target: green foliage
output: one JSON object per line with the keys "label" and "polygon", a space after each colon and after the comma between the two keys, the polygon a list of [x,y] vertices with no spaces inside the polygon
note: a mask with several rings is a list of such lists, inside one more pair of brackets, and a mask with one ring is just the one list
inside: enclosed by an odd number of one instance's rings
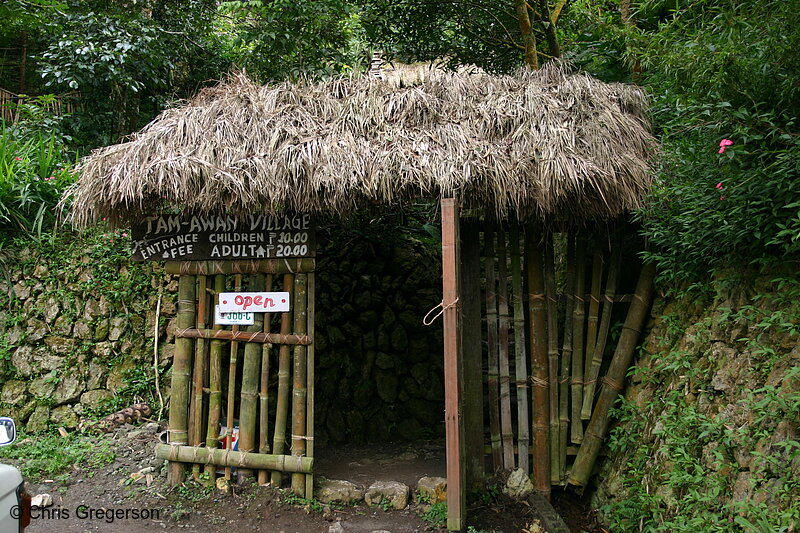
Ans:
{"label": "green foliage", "polygon": [[14,127],[0,124],[0,230],[3,241],[19,233],[40,236],[54,228],[58,212],[56,208],[64,189],[73,183],[74,177],[61,138],[55,133],[46,133],[38,129],[27,128],[24,122]]}
{"label": "green foliage", "polygon": [[237,63],[262,80],[298,79],[302,77],[314,77],[344,73],[363,66],[366,58],[366,50],[360,18],[354,4],[345,0],[325,0],[313,2],[306,0],[247,0],[221,2],[222,13],[232,18],[226,25],[230,39],[231,54]]}
{"label": "green foliage", "polygon": [[56,432],[28,436],[21,431],[15,444],[0,448],[0,458],[15,460],[24,478],[29,482],[37,483],[49,478],[67,478],[71,469],[78,466],[90,471],[112,463],[116,456],[107,441],[95,442],[91,439],[71,434],[64,438]]}
{"label": "green foliage", "polygon": [[[679,2],[673,5],[658,1],[644,2],[640,8],[640,25],[645,28],[630,36],[629,42],[645,68],[645,82],[653,95],[655,120],[662,137],[664,155],[649,205],[638,214],[644,233],[654,247],[648,256],[658,264],[663,279],[689,279],[719,265],[798,255],[800,247],[800,132],[796,118],[800,112],[800,62],[795,51],[800,44],[800,13],[795,2],[761,1],[745,4],[738,2]],[[722,139],[731,140],[733,144],[718,154]]]}
{"label": "green foliage", "polygon": [[[800,442],[780,427],[796,427],[800,414],[800,391],[797,387],[800,366],[786,366],[787,355],[777,339],[795,338],[800,319],[800,289],[796,279],[778,276],[766,283],[756,280],[760,293],[748,299],[752,303],[719,311],[697,321],[687,318],[687,307],[677,306],[672,317],[662,317],[660,327],[668,331],[666,345],[635,370],[641,386],[654,391],[647,401],[622,401],[614,413],[620,423],[611,431],[608,444],[622,473],[621,490],[602,511],[612,530],[661,532],[734,531],[788,531],[800,518],[800,509],[797,505],[797,465],[800,460]],[[716,391],[712,381],[721,365],[731,365],[732,361],[718,361],[712,350],[700,355],[685,349],[681,336],[692,337],[696,346],[713,340],[702,337],[715,327],[749,332],[734,341],[738,351],[748,358],[741,371],[759,382],[749,390]],[[720,301],[728,301],[732,285],[741,284],[742,276],[737,272],[732,279],[714,282]]]}
{"label": "green foliage", "polygon": [[422,520],[434,526],[440,527],[446,525],[447,521],[447,501],[442,501],[431,505],[430,508],[421,515]]}

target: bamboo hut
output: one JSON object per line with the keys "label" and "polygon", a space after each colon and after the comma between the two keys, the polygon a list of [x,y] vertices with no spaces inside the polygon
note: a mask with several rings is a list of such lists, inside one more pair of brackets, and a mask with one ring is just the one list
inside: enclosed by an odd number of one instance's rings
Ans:
{"label": "bamboo hut", "polygon": [[[464,529],[464,492],[481,476],[484,453],[493,455],[496,468],[522,468],[532,474],[537,490],[548,495],[551,485],[585,485],[607,426],[608,409],[620,387],[647,310],[652,283],[652,268],[644,268],[634,295],[619,295],[619,252],[601,244],[618,239],[590,239],[589,226],[613,222],[641,205],[652,181],[651,161],[657,146],[649,131],[645,95],[633,86],[604,83],[554,60],[540,70],[499,77],[481,73],[432,71],[416,84],[389,84],[376,76],[344,78],[318,83],[260,86],[239,73],[165,113],[124,143],[96,150],[81,163],[79,181],[67,195],[73,223],[84,227],[103,219],[124,227],[154,213],[173,211],[227,215],[303,213],[345,217],[358,211],[400,209],[421,198],[441,198],[442,227],[444,352],[449,511],[448,528]],[[236,347],[230,351],[231,384],[242,397],[243,457],[262,457],[239,464],[241,468],[258,470],[259,481],[289,482],[294,491],[310,496],[313,446],[314,336],[313,258],[288,261],[181,263],[167,267],[187,279],[174,365],[170,422],[171,443],[157,452],[172,461],[174,481],[182,478],[182,463],[215,461],[229,469],[235,460],[227,439],[228,454],[215,453],[211,425],[236,416],[232,408],[222,409],[221,341],[262,343],[263,350],[248,350],[240,363],[246,365],[244,383],[235,383]],[[292,291],[295,305],[280,320],[243,331],[203,329],[210,305],[192,305],[195,287],[217,295],[221,275],[254,275]],[[621,340],[610,362],[604,359],[613,302],[631,302]],[[277,419],[268,421],[259,406],[267,398],[264,372],[278,374]],[[469,222],[463,234],[484,243],[459,243],[461,214]],[[461,425],[461,420],[487,420],[491,435],[483,435],[483,424]],[[490,405],[464,400],[484,396],[487,387]],[[480,324],[482,315],[487,328],[461,328],[461,323]],[[488,335],[489,351],[480,350]]]}

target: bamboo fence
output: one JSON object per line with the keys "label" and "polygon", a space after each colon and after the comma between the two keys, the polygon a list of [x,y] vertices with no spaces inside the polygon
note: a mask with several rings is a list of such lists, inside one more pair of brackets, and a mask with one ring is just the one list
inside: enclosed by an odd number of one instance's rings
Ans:
{"label": "bamboo fence", "polygon": [[[486,350],[484,367],[488,401],[483,414],[488,418],[489,442],[484,451],[491,454],[494,470],[521,468],[531,476],[537,491],[547,496],[552,485],[586,484],[608,425],[608,408],[619,391],[633,349],[638,341],[642,317],[649,305],[648,276],[652,285],[651,267],[644,267],[639,287],[634,295],[619,295],[622,257],[621,231],[615,230],[612,236],[596,230],[549,230],[535,226],[522,227],[513,223],[506,226],[495,223],[486,225],[483,232],[484,312]],[[613,320],[619,304],[631,302],[628,318],[613,358],[607,359],[607,347]],[[515,353],[510,358],[510,339]],[[600,379],[605,368],[609,369],[605,378]],[[512,375],[516,386],[510,387]],[[603,384],[598,394],[598,380]]]}
{"label": "bamboo fence", "polygon": [[[168,444],[159,446],[156,454],[170,462],[169,480],[172,485],[183,482],[187,464],[196,478],[203,469],[212,485],[223,468],[226,478],[256,477],[259,483],[281,485],[285,474],[291,474],[292,490],[302,497],[312,497],[314,356],[313,345],[314,259],[290,260],[230,261],[167,263],[167,271],[179,274],[179,295],[171,394]],[[256,313],[251,326],[221,326],[213,323],[212,313],[219,294],[231,288],[254,292],[282,290],[291,294],[292,308],[280,317],[280,332],[272,331],[272,314]],[[273,357],[277,359],[278,375],[274,375]],[[288,440],[292,442],[290,453],[286,453]],[[290,405],[292,420],[287,428]],[[271,395],[277,399],[273,404],[269,400]]]}

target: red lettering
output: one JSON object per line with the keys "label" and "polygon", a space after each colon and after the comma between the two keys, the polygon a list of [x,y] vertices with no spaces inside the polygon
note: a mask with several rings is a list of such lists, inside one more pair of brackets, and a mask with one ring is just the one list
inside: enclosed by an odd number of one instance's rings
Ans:
{"label": "red lettering", "polygon": [[264,307],[266,308],[270,308],[275,306],[273,299],[269,298],[265,298],[264,301]]}
{"label": "red lettering", "polygon": [[257,306],[261,306],[262,304],[263,297],[260,295],[259,295],[254,298],[253,303]]}
{"label": "red lettering", "polygon": [[235,304],[238,305],[242,305],[244,302],[244,300],[242,296],[237,294],[234,299]]}

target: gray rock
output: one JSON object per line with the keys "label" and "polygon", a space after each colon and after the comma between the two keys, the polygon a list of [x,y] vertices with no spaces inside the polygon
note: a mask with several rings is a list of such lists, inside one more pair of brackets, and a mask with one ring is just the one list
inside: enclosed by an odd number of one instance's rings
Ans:
{"label": "gray rock", "polygon": [[75,349],[76,343],[75,339],[58,336],[49,336],[44,339],[45,343],[54,353],[65,354],[71,353]]}
{"label": "gray rock", "polygon": [[20,281],[15,284],[13,288],[15,294],[18,299],[23,300],[27,299],[30,295],[30,288],[26,286],[24,282]]}
{"label": "gray rock", "polygon": [[49,399],[55,390],[57,377],[54,371],[53,372],[35,379],[29,384],[29,392],[37,398],[44,399]]}
{"label": "gray rock", "polygon": [[110,320],[110,326],[108,334],[108,339],[112,341],[119,340],[125,332],[127,328],[127,320],[123,317],[115,317]]}
{"label": "gray rock", "polygon": [[344,533],[344,529],[340,522],[337,521],[329,526],[329,533]]}
{"label": "gray rock", "polygon": [[387,403],[393,403],[397,398],[398,390],[398,381],[397,377],[391,374],[377,373],[376,378],[377,392],[379,397]]}
{"label": "gray rock", "polygon": [[447,500],[447,479],[442,477],[426,477],[419,478],[417,485],[417,491],[415,497],[418,502],[420,502],[432,504]]}
{"label": "gray rock", "polygon": [[47,429],[49,420],[50,412],[48,407],[44,406],[37,406],[28,420],[25,428],[27,432],[30,432],[34,433],[43,431]]}
{"label": "gray rock", "polygon": [[515,469],[510,475],[503,489],[503,492],[510,497],[514,499],[523,499],[533,492],[534,488],[532,483],[526,472],[521,469]]}
{"label": "gray rock", "polygon": [[13,405],[22,405],[26,397],[27,387],[25,382],[17,380],[9,380],[4,385],[2,389],[2,394],[0,394],[0,400],[1,402]]}
{"label": "gray rock", "polygon": [[77,400],[80,396],[84,389],[84,383],[79,374],[71,373],[67,373],[57,385],[52,395],[53,400],[56,405],[67,403]]}
{"label": "gray rock", "polygon": [[83,406],[95,409],[101,407],[103,403],[112,398],[113,398],[113,394],[107,390],[91,390],[83,393],[80,397],[80,402]]}
{"label": "gray rock", "polygon": [[106,318],[98,321],[95,327],[93,336],[94,340],[99,341],[103,341],[108,337],[109,333],[109,322]]}
{"label": "gray rock", "polygon": [[73,332],[76,337],[80,339],[91,339],[93,335],[93,331],[90,325],[87,322],[79,321],[75,323]]}
{"label": "gray rock", "polygon": [[348,481],[342,480],[338,480],[320,479],[314,494],[317,500],[323,503],[335,503],[350,504],[360,501],[363,497],[363,492],[354,484]]}
{"label": "gray rock", "polygon": [[75,428],[78,424],[78,418],[75,412],[67,405],[62,405],[53,409],[50,414],[50,419],[54,424],[68,428]]}
{"label": "gray rock", "polygon": [[73,320],[66,316],[62,315],[55,319],[55,321],[53,324],[53,333],[60,335],[67,336],[72,334]]}
{"label": "gray rock", "polygon": [[402,483],[394,481],[375,481],[367,490],[364,497],[365,501],[368,505],[379,505],[386,499],[394,509],[403,509],[408,505],[409,487]]}
{"label": "gray rock", "polygon": [[27,337],[28,342],[33,343],[39,341],[49,334],[49,329],[46,323],[36,318],[32,318],[28,320]]}

